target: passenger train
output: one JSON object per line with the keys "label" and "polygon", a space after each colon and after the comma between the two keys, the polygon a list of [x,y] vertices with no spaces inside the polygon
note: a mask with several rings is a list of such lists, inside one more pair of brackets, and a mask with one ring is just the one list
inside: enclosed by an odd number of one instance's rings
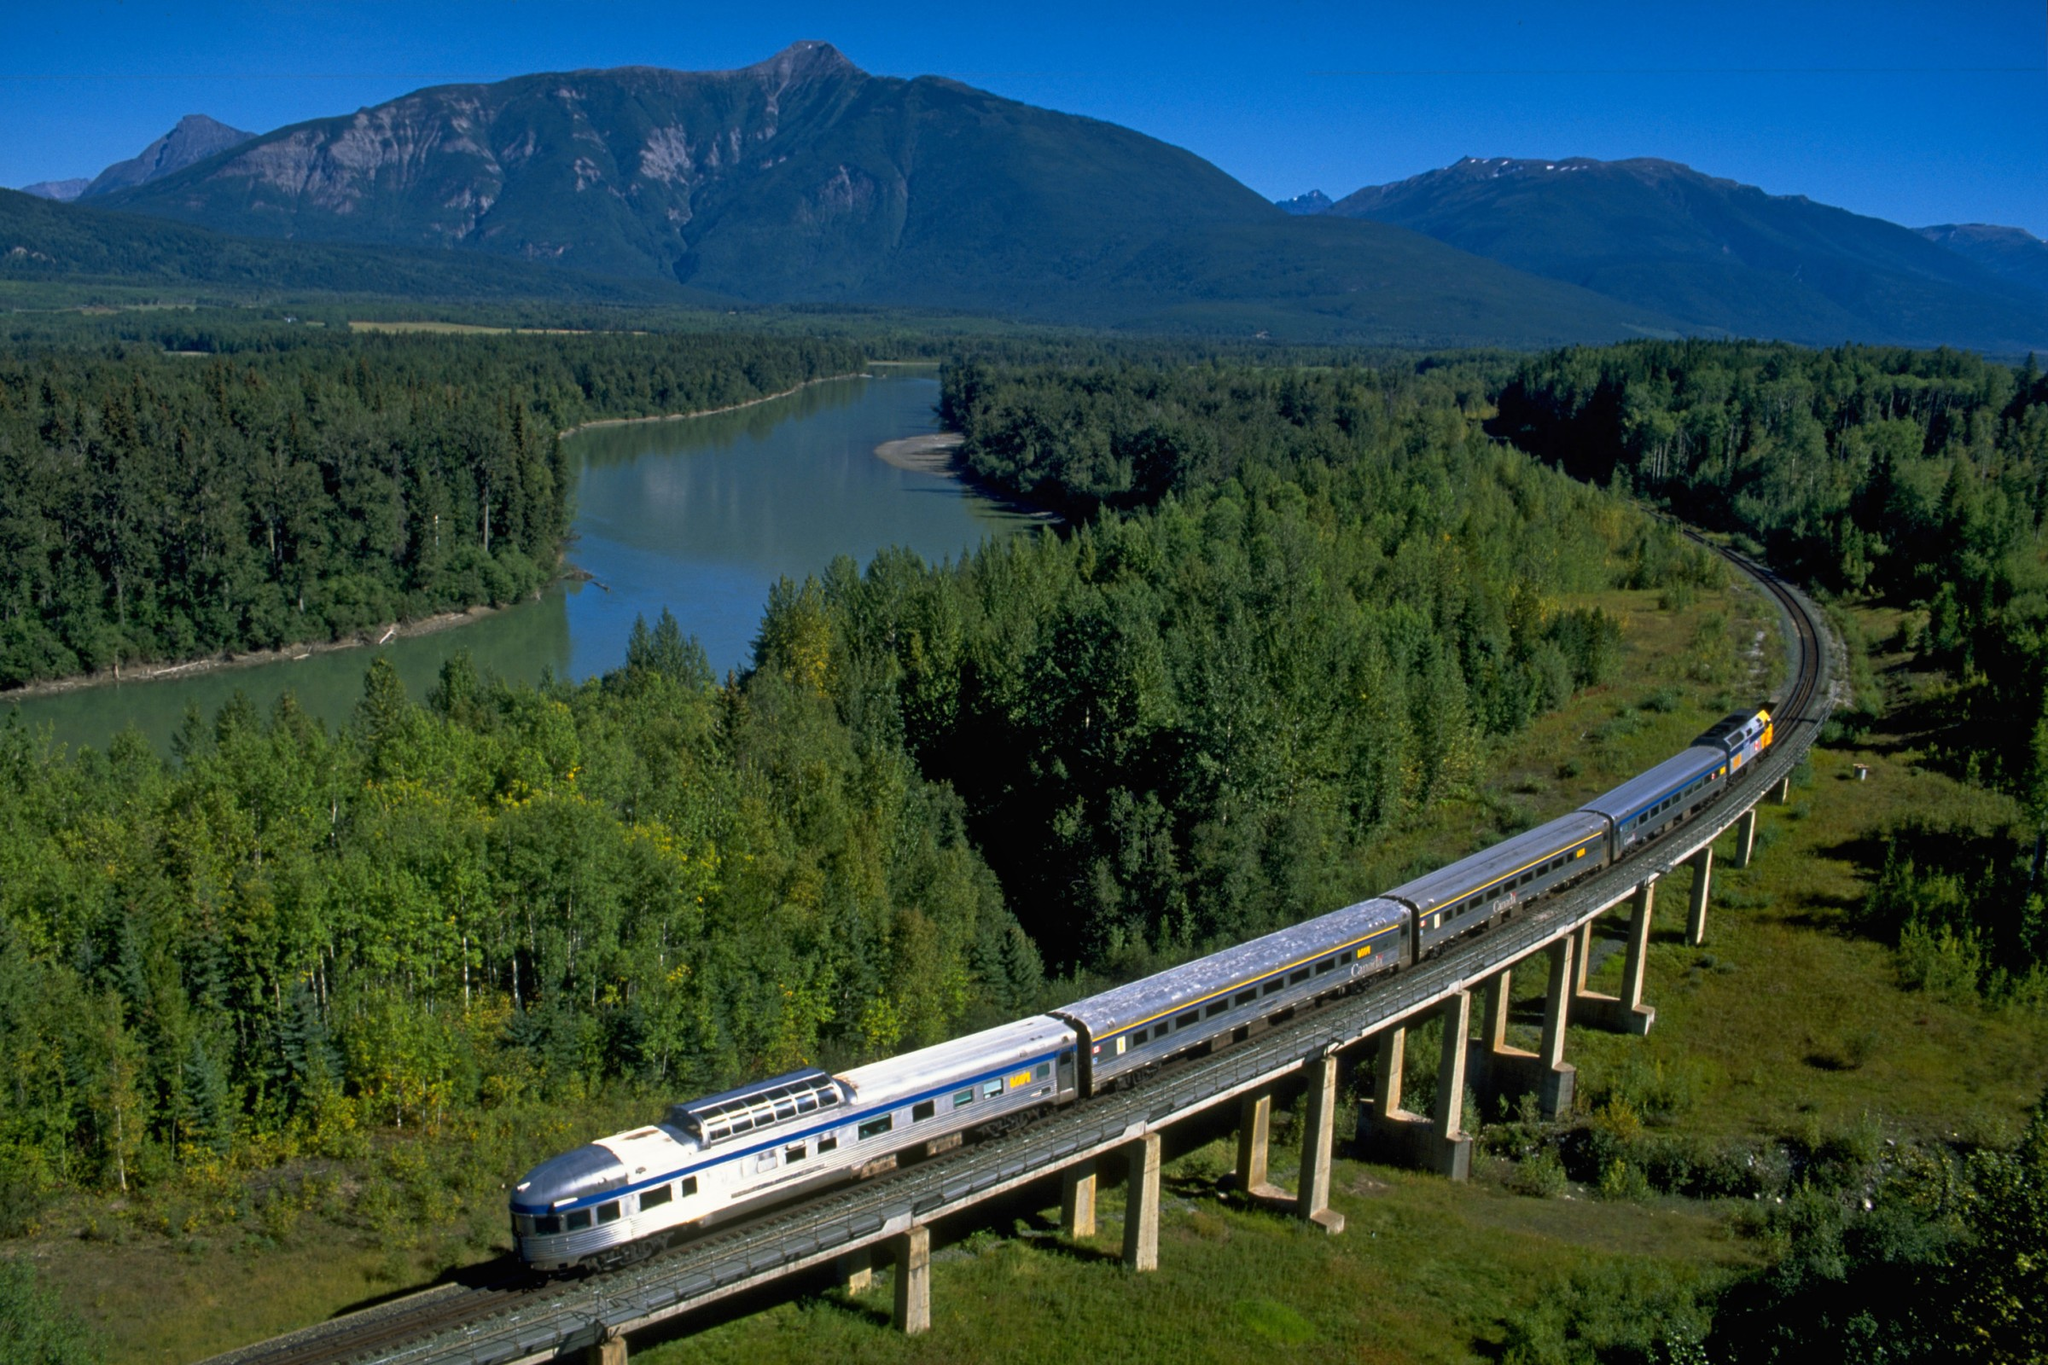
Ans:
{"label": "passenger train", "polygon": [[614,1264],[645,1254],[681,1233],[726,1221],[825,1185],[865,1177],[1023,1124],[1059,1106],[1130,1086],[1172,1058],[1231,1045],[1325,1000],[1438,954],[1457,940],[1505,921],[1532,902],[1617,861],[1713,801],[1770,747],[1772,715],[1760,708],[1723,719],[1680,753],[1566,815],[1362,902],[1036,1016],[836,1074],[812,1067],[671,1107],[660,1122],[604,1138],[543,1162],[525,1175],[509,1197],[516,1249],[530,1267],[545,1271]]}

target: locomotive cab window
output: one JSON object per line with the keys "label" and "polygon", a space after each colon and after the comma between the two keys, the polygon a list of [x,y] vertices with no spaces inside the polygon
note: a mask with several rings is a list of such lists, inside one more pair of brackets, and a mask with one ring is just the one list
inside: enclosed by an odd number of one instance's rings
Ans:
{"label": "locomotive cab window", "polygon": [[934,1117],[936,1110],[935,1101],[927,1100],[916,1103],[912,1108],[911,1117],[913,1122],[925,1121]]}

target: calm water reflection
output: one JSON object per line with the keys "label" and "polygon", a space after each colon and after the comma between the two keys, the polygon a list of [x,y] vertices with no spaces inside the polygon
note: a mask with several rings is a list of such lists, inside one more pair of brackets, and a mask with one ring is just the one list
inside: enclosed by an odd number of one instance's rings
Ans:
{"label": "calm water reflection", "polygon": [[[665,604],[701,642],[718,672],[745,665],[769,587],[781,574],[801,579],[843,552],[864,561],[880,548],[902,544],[935,561],[1030,523],[965,493],[950,479],[892,468],[871,453],[880,441],[936,430],[937,379],[929,372],[879,371],[872,377],[816,385],[788,398],[716,417],[596,428],[569,439],[580,467],[570,560],[594,575],[594,583],[558,585],[538,600],[461,627],[380,647],[418,698],[451,653],[467,648],[481,669],[529,682],[547,669],[579,679],[618,667],[636,613],[653,620]],[[131,722],[163,749],[189,701],[209,715],[240,688],[266,713],[282,691],[291,689],[305,709],[334,726],[348,718],[372,652],[363,648],[173,680],[95,688],[24,701],[17,707],[25,724],[53,727],[60,743],[99,746]]]}

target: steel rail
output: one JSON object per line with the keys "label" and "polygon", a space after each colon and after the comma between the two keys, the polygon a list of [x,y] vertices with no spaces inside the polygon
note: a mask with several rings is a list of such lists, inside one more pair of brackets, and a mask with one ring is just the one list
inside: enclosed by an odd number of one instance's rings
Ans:
{"label": "steel rail", "polygon": [[1820,614],[1800,592],[1758,563],[1693,536],[1728,558],[1772,595],[1793,664],[1787,698],[1774,711],[1774,744],[1765,757],[1698,814],[1601,872],[1441,956],[1216,1053],[1176,1063],[1139,1088],[1076,1104],[1025,1129],[766,1214],[608,1273],[526,1289],[507,1305],[490,1289],[438,1294],[437,1303],[409,1310],[404,1300],[217,1357],[207,1365],[456,1365],[527,1365],[642,1329],[808,1270],[1037,1181],[1287,1077],[1310,1063],[1388,1028],[1424,1019],[1443,1002],[1565,937],[1691,858],[1787,779],[1810,747],[1833,704],[1831,659]]}

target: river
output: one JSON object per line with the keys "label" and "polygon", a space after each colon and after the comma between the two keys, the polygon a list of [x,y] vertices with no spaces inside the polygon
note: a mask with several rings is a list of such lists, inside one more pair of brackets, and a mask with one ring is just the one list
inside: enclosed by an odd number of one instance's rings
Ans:
{"label": "river", "polygon": [[595,426],[567,438],[578,471],[569,560],[592,579],[558,583],[533,601],[436,633],[283,661],[224,668],[180,678],[103,685],[23,699],[13,707],[30,727],[50,727],[63,745],[100,747],[131,723],[163,752],[189,703],[210,716],[240,689],[266,714],[284,690],[332,728],[347,721],[373,654],[391,659],[414,698],[423,697],[449,655],[468,649],[480,670],[528,683],[547,671],[578,680],[619,667],[636,614],[652,623],[665,605],[699,639],[717,673],[746,666],[771,583],[816,573],[841,552],[864,562],[882,548],[901,544],[932,560],[956,557],[989,537],[1034,524],[969,492],[949,477],[894,468],[872,453],[883,441],[935,431],[938,382],[930,371],[883,367],[864,377],[815,384],[792,395],[727,413],[683,420]]}

